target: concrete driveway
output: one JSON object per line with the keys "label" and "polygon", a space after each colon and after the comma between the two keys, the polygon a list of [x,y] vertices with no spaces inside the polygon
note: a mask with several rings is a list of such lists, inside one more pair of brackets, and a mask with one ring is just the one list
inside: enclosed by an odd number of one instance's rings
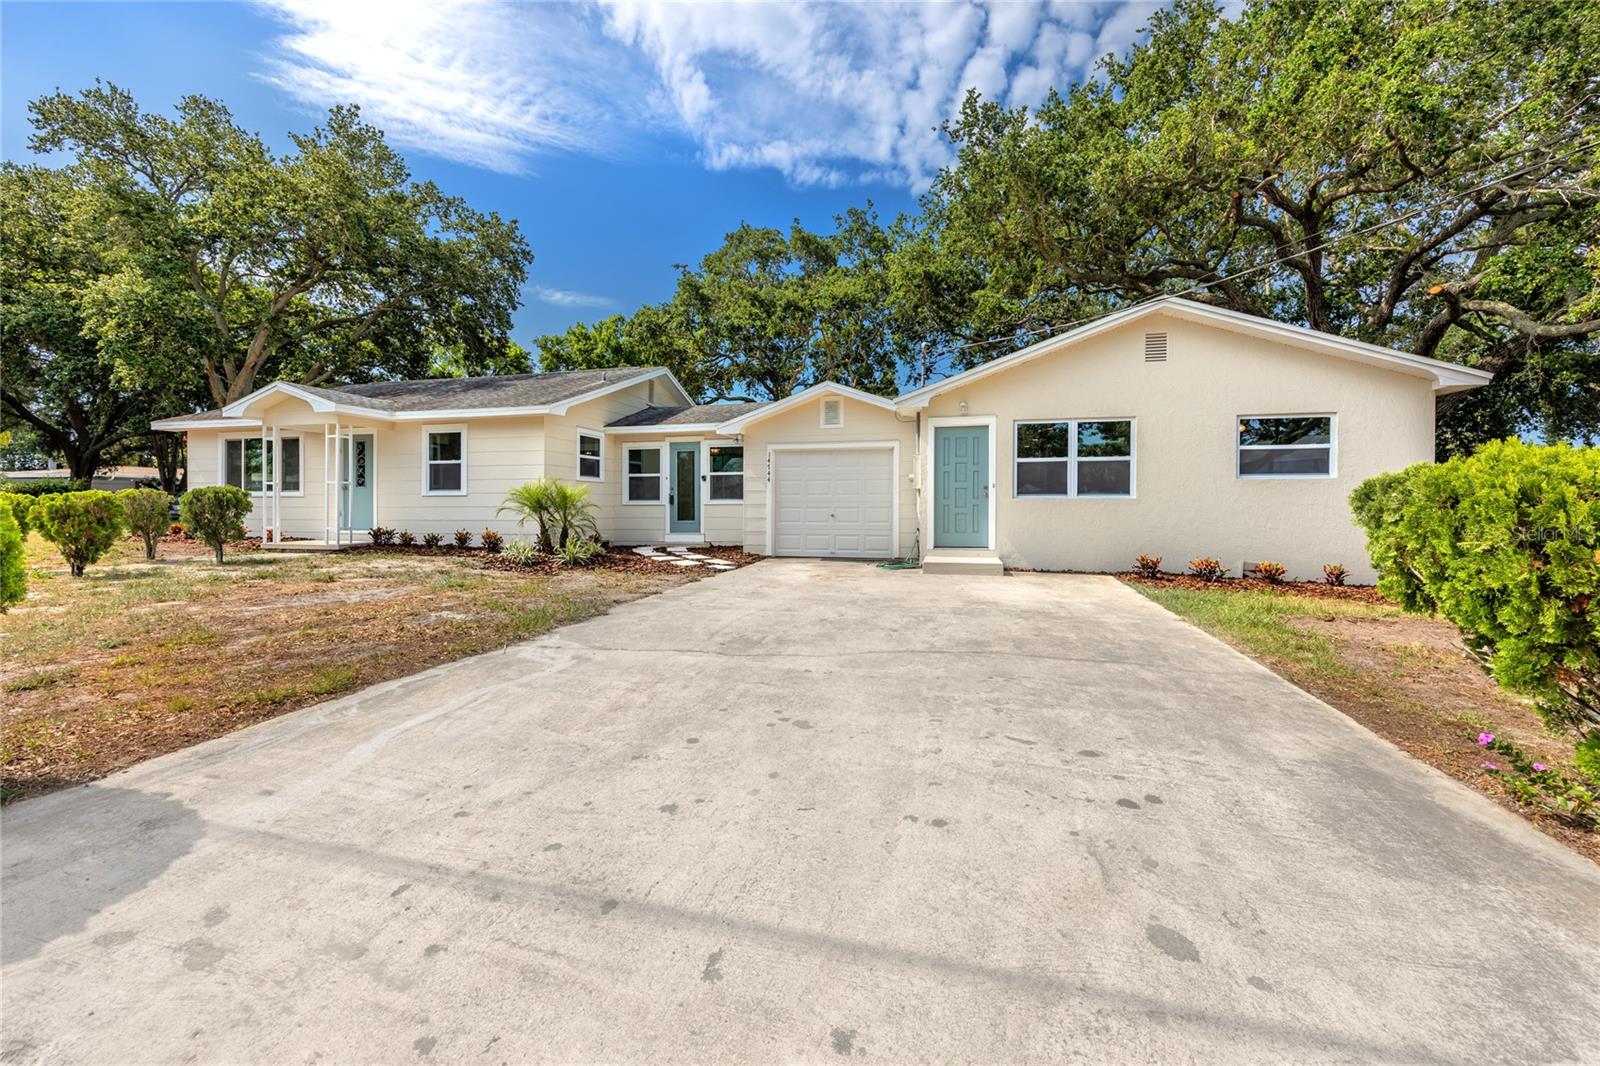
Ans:
{"label": "concrete driveway", "polygon": [[1594,1061],[1600,1056],[1600,870],[1109,579],[1067,576],[939,577],[840,563],[770,561],[633,604],[551,636],[333,701],[74,790],[18,804],[3,813],[3,1051],[6,1061],[90,1062],[967,1061],[1401,1062]]}

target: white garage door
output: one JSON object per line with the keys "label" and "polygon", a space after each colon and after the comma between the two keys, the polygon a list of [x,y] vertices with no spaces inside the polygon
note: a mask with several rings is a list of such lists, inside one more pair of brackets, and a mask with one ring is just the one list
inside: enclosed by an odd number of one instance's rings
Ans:
{"label": "white garage door", "polygon": [[891,557],[895,550],[893,542],[893,452],[887,448],[774,451],[774,553],[781,556]]}

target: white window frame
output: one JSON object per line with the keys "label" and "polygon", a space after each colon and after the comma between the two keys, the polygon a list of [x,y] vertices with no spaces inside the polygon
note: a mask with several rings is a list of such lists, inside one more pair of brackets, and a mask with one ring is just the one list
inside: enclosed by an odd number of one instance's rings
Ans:
{"label": "white window frame", "polygon": [[[845,425],[845,411],[844,398],[840,396],[823,396],[819,404],[819,428],[826,429],[842,429]],[[833,423],[827,421],[827,412],[829,403],[836,403],[838,407],[838,421]]]}
{"label": "white window frame", "polygon": [[739,448],[744,454],[744,459],[748,459],[748,449],[743,440],[706,440],[702,447],[702,468],[704,475],[704,485],[702,500],[703,506],[742,506],[744,502],[744,478],[748,468],[738,475],[741,486],[739,499],[714,499],[711,494],[711,484],[715,477],[732,477],[732,474],[713,474],[711,470],[710,454],[711,448]]}
{"label": "white window frame", "polygon": [[[667,502],[667,451],[665,443],[655,443],[639,444],[628,442],[623,445],[623,461],[622,476],[624,483],[623,504],[628,505],[665,507]],[[643,478],[651,475],[645,474],[631,474],[628,469],[629,461],[629,452],[636,451],[655,451],[658,455],[658,498],[653,500],[636,500],[631,497],[631,488],[634,477]]]}
{"label": "white window frame", "polygon": [[[1063,499],[1114,501],[1137,499],[1137,418],[1119,415],[1072,418],[1059,417],[1018,419],[1013,421],[1012,462],[1012,498],[1019,501]],[[1130,454],[1126,457],[1080,457],[1079,452],[1079,425],[1093,422],[1127,422],[1130,427]],[[1069,453],[1065,458],[1020,458],[1019,438],[1022,425],[1068,424]],[[1129,492],[1125,494],[1079,493],[1079,465],[1086,462],[1129,462]],[[1017,466],[1023,463],[1067,463],[1069,490],[1065,493],[1035,493],[1023,494],[1018,491]]]}
{"label": "white window frame", "polygon": [[[576,431],[575,444],[575,476],[578,481],[604,482],[605,450],[605,433],[596,430],[579,427]],[[598,463],[599,475],[587,476],[582,473],[583,459],[592,457],[585,456],[582,450],[583,437],[594,437],[599,443],[599,450],[597,455]]]}
{"label": "white window frame", "polygon": [[[231,434],[219,437],[218,446],[219,453],[218,457],[219,485],[227,485],[227,458],[228,442],[241,440],[245,449],[252,440],[258,443],[263,439],[259,434],[252,435]],[[295,490],[281,490],[277,495],[285,497],[303,497],[306,478],[305,464],[306,454],[303,433],[279,433],[277,439],[281,441],[294,440],[299,442],[300,460],[300,487]],[[244,489],[243,485],[239,486],[253,498],[263,498],[272,493],[271,484],[264,475],[262,488],[258,490]],[[277,456],[271,466],[274,481],[278,472]],[[266,443],[271,444],[274,438],[268,435]],[[241,471],[241,482],[245,478]]]}
{"label": "white window frame", "polygon": [[[421,427],[420,442],[421,496],[468,496],[468,429],[465,423],[449,424],[428,424]],[[457,490],[430,490],[430,471],[435,462],[429,459],[429,435],[438,433],[458,433],[460,437],[460,450],[461,488]],[[453,461],[437,461],[439,465],[447,465]]]}
{"label": "white window frame", "polygon": [[[1336,414],[1329,412],[1246,414],[1236,416],[1233,422],[1235,460],[1235,476],[1237,480],[1329,480],[1337,477],[1338,437],[1338,419]],[[1245,446],[1241,443],[1242,431],[1241,425],[1245,420],[1302,419],[1306,418],[1324,418],[1329,420],[1329,440],[1328,444],[1256,445]],[[1328,473],[1279,473],[1245,474],[1242,469],[1242,454],[1243,450],[1260,451],[1282,450],[1324,448],[1329,452]]]}

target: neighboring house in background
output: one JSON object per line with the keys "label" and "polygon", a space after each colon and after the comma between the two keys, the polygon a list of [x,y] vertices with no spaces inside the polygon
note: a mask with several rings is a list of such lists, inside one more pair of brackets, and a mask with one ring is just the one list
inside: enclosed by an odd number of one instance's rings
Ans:
{"label": "neighboring house in background", "polygon": [[[114,491],[145,486],[160,486],[160,474],[156,468],[139,466],[113,466],[102,468],[96,472],[91,481],[91,489]],[[0,471],[0,479],[13,481],[70,480],[71,470],[64,468]]]}
{"label": "neighboring house in background", "polygon": [[[698,405],[664,368],[625,368],[486,378],[374,383],[333,389],[275,383],[217,411],[153,422],[154,428],[188,432],[190,485],[237,484],[258,495],[251,525],[291,537],[362,541],[372,525],[447,535],[458,528],[533,535],[497,512],[509,489],[544,475],[587,485],[597,501],[601,536],[620,544],[717,542],[762,554],[875,558],[902,557],[918,545],[928,570],[1125,570],[1139,552],[1161,554],[1174,569],[1196,555],[1215,555],[1234,570],[1273,558],[1298,577],[1317,577],[1323,563],[1343,563],[1358,580],[1374,576],[1346,499],[1363,478],[1433,458],[1435,395],[1485,385],[1486,372],[1170,297],[1112,314],[1018,352],[891,399],[827,382],[772,403]],[[263,469],[262,457],[282,454],[281,477]]]}

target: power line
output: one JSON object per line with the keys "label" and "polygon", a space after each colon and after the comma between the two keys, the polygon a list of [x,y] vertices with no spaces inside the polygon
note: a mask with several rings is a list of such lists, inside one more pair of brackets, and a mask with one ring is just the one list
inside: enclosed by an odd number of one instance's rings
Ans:
{"label": "power line", "polygon": [[1141,298],[1120,307],[1076,319],[1001,336],[947,345],[937,359],[943,363],[951,353],[971,348],[1016,341],[1041,334],[1054,335],[1069,329],[1164,298],[1185,296],[1280,265],[1294,258],[1329,249],[1336,244],[1405,222],[1425,212],[1492,188],[1532,170],[1564,160],[1583,151],[1600,145],[1600,138],[1577,145],[1561,155],[1529,164],[1476,186],[1412,209],[1394,217],[1329,239],[1322,243],[1208,281],[1196,282],[1179,292],[1165,292]]}

